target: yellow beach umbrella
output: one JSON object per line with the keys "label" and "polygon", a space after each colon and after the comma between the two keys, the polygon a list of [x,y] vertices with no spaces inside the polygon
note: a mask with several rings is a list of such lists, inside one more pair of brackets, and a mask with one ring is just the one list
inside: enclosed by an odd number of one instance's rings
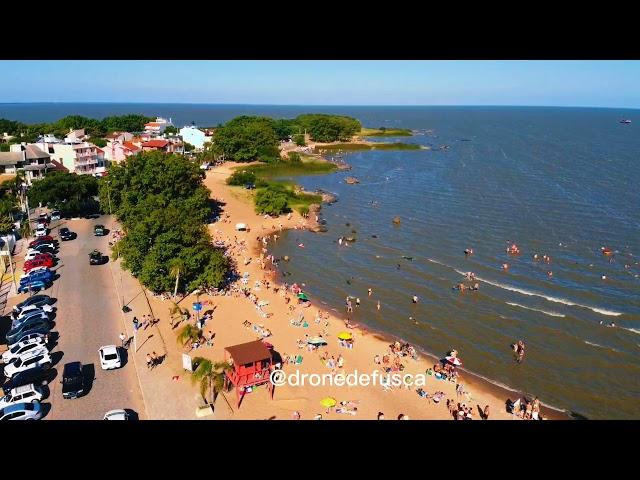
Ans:
{"label": "yellow beach umbrella", "polygon": [[342,340],[348,340],[352,339],[352,334],[349,332],[342,332],[338,334],[338,338]]}
{"label": "yellow beach umbrella", "polygon": [[323,407],[330,408],[336,405],[337,403],[336,399],[335,399],[332,397],[324,397],[320,402],[320,403]]}

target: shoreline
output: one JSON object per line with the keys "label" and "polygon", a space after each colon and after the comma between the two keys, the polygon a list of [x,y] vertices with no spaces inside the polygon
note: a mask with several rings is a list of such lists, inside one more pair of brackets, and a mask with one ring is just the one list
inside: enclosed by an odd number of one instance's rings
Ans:
{"label": "shoreline", "polygon": [[[212,191],[212,197],[225,202],[223,215],[229,216],[210,226],[214,240],[221,240],[226,230],[227,238],[242,238],[248,254],[253,258],[261,253],[261,243],[257,237],[268,237],[272,243],[274,233],[283,230],[304,229],[314,231],[319,226],[313,218],[303,219],[296,211],[288,218],[266,219],[256,214],[245,193],[223,183],[235,166],[244,164],[226,163],[210,171],[212,175],[207,174],[205,183]],[[281,353],[291,352],[304,354],[304,363],[296,368],[300,371],[328,372],[319,358],[306,359],[320,354],[296,350],[295,337],[306,332],[310,337],[321,325],[314,325],[313,315],[320,309],[328,313],[327,327],[323,329],[323,338],[328,338],[327,351],[335,350],[332,343],[338,332],[346,330],[339,308],[334,311],[313,299],[309,308],[292,310],[284,301],[281,294],[275,295],[268,290],[259,294],[261,299],[267,298],[270,303],[266,309],[273,317],[259,320],[274,334],[268,339]],[[394,388],[391,393],[369,387],[350,387],[348,394],[358,397],[368,408],[359,408],[357,418],[376,419],[376,412],[402,411],[412,418],[433,419],[452,419],[445,406],[428,403],[417,395],[414,389]],[[311,418],[315,410],[322,410],[312,398],[321,391],[310,386],[294,387],[287,385],[278,388],[272,401],[261,395],[264,404],[255,404],[253,393],[246,396],[240,410],[232,414],[234,419],[239,412],[242,418],[264,418],[276,407],[271,403],[284,404],[303,413],[303,418]],[[383,355],[395,338],[392,333],[373,330],[363,325],[349,330],[354,336],[356,346],[352,349],[339,349],[337,353],[346,358],[345,373],[354,369],[359,372],[376,370],[373,359],[376,354]],[[490,405],[492,419],[516,419],[506,411],[505,402],[507,398],[515,399],[521,396],[516,390],[507,390],[466,370],[461,370],[460,381],[468,392],[466,401],[478,402],[478,408]],[[251,285],[261,277],[282,289],[283,277],[275,267],[275,278],[257,266],[257,260],[242,265],[242,249],[236,259],[238,273],[251,272]],[[416,347],[419,352],[418,361],[402,359],[407,374],[422,374],[439,361],[437,356]],[[456,392],[454,383],[427,376],[426,391],[432,393],[439,390],[446,394],[446,398],[461,401]],[[304,310],[309,325],[308,329],[295,329],[286,319]],[[541,412],[545,419],[569,419],[565,413],[543,405]],[[235,318],[229,326],[229,336],[246,338],[240,319]],[[248,234],[230,229],[238,221],[246,222],[252,228]],[[353,419],[351,415],[331,415],[327,418]],[[237,299],[233,316],[238,317],[240,304]],[[213,296],[212,301],[217,304],[222,297]],[[237,320],[238,330],[231,331]],[[292,367],[285,365],[283,370],[288,371]],[[323,387],[324,393],[332,389]],[[229,196],[233,197],[233,202],[227,200]],[[231,255],[236,255],[231,247]],[[341,399],[336,392],[335,397]],[[365,291],[363,297],[367,300]]]}

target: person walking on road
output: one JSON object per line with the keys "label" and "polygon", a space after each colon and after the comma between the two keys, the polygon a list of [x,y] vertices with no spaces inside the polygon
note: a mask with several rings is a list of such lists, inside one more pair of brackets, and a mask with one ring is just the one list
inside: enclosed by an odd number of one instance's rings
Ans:
{"label": "person walking on road", "polygon": [[134,330],[138,330],[139,328],[140,323],[135,315],[132,321],[134,329]]}
{"label": "person walking on road", "polygon": [[150,354],[147,353],[146,358],[146,364],[148,369],[151,369],[153,364],[153,360]]}
{"label": "person walking on road", "polygon": [[121,342],[121,347],[124,348],[125,348],[125,343],[126,337],[124,333],[120,333],[119,338]]}
{"label": "person walking on road", "polygon": [[151,355],[152,362],[151,364],[151,368],[153,368],[157,366],[159,359],[155,351],[153,351]]}

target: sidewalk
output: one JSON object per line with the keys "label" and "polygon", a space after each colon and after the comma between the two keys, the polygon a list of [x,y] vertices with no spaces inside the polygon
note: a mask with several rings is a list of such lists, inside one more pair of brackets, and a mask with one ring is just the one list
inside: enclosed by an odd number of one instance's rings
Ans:
{"label": "sidewalk", "polygon": [[[128,271],[121,269],[119,260],[109,263],[118,294],[120,305],[124,304],[132,310],[127,313],[121,312],[124,332],[128,339],[134,336],[133,321],[134,315],[141,323],[143,315],[150,315],[158,321],[154,326],[145,329],[141,327],[137,334],[137,353],[134,354],[134,343],[132,339],[129,349],[130,358],[133,359],[143,396],[148,418],[154,420],[199,419],[196,415],[196,409],[200,404],[199,387],[191,383],[190,374],[182,368],[182,350],[176,342],[176,332],[172,331],[169,321],[169,303],[153,298]],[[161,364],[150,370],[146,365],[146,354],[154,352],[160,357],[165,356]]]}

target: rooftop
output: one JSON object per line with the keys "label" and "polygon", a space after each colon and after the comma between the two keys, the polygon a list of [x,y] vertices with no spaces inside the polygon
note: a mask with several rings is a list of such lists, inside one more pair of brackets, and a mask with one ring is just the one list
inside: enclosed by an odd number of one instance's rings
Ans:
{"label": "rooftop", "polygon": [[227,347],[225,349],[230,355],[236,365],[244,365],[265,360],[270,360],[272,356],[271,352],[261,340],[254,341]]}

